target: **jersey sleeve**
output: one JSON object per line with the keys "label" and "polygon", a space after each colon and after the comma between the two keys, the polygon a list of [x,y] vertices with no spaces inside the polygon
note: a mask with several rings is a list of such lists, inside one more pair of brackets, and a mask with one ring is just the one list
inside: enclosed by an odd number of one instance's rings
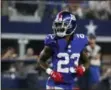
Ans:
{"label": "jersey sleeve", "polygon": [[51,47],[51,48],[54,47],[54,46],[56,42],[54,38],[54,35],[50,34],[48,34],[45,39],[44,41],[44,45]]}
{"label": "jersey sleeve", "polygon": [[88,39],[86,35],[82,34],[76,34],[77,38],[85,45],[89,44],[88,43]]}

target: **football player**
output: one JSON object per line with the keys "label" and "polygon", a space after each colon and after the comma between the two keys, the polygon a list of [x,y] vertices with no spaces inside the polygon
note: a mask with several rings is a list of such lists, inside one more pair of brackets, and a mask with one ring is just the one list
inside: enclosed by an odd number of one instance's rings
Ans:
{"label": "football player", "polygon": [[[83,52],[85,45],[86,45],[88,41],[86,36],[82,34],[76,34],[74,33],[77,27],[76,18],[74,15],[67,11],[62,11],[58,13],[53,23],[52,28],[54,30],[54,34],[49,34],[45,39],[44,43],[45,45],[43,50],[41,51],[39,61],[40,65],[46,72],[49,76],[48,81],[47,79],[46,87],[48,90],[52,90],[59,89],[66,90],[64,89],[72,90],[74,86],[74,79],[79,76],[82,76],[85,71],[85,70],[88,66],[88,62],[87,57],[84,51]],[[47,60],[51,57],[52,57],[52,68],[47,64]]]}

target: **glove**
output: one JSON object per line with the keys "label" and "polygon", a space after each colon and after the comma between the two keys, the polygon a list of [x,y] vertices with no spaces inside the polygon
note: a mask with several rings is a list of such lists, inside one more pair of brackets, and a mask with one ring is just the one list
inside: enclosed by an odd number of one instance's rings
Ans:
{"label": "glove", "polygon": [[58,72],[53,71],[51,74],[52,79],[56,82],[63,82],[63,78],[61,74]]}
{"label": "glove", "polygon": [[46,73],[50,75],[52,79],[56,82],[63,82],[63,76],[58,72],[54,71],[49,68],[47,70],[46,68]]}
{"label": "glove", "polygon": [[76,70],[77,76],[83,76],[83,75],[85,71],[85,67],[81,65],[81,66],[76,67],[75,72]]}

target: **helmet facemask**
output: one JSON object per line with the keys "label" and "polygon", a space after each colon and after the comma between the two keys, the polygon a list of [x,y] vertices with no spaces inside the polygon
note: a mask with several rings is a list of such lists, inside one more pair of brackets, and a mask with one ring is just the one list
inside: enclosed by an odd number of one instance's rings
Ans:
{"label": "helmet facemask", "polygon": [[64,37],[68,35],[70,35],[74,33],[74,31],[72,32],[70,32],[71,27],[72,29],[71,19],[70,21],[64,22],[65,21],[58,22],[54,22],[52,26],[53,31],[54,29],[54,34],[55,34],[59,37]]}

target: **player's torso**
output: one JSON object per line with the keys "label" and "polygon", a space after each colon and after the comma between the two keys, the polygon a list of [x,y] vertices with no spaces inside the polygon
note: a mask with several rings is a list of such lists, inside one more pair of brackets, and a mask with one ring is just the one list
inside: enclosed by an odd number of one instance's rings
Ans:
{"label": "player's torso", "polygon": [[74,36],[72,40],[71,40],[69,44],[67,43],[69,42],[64,39],[59,39],[55,40],[55,44],[53,48],[52,64],[53,65],[52,68],[54,70],[61,73],[63,76],[64,80],[66,83],[73,82],[73,80],[75,77],[74,67],[78,65],[80,54],[84,47],[87,41],[86,42],[86,37],[82,34],[78,34],[74,35]]}

